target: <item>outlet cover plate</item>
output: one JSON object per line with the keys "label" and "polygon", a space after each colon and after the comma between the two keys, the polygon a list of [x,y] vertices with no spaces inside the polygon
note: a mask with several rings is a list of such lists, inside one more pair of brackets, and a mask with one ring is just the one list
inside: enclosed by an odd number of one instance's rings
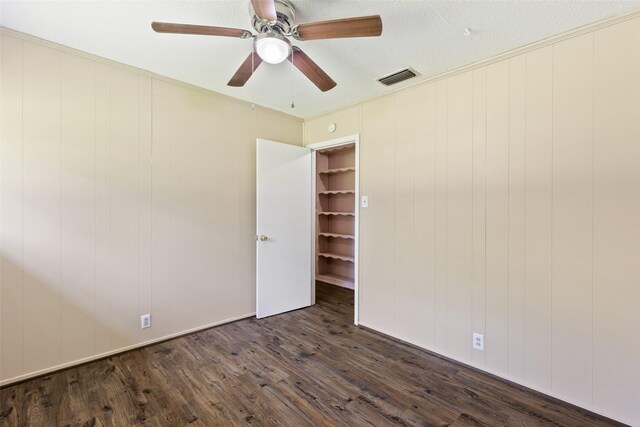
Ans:
{"label": "outlet cover plate", "polygon": [[151,325],[151,315],[149,314],[144,314],[143,316],[142,314],[140,319],[141,325],[141,329],[149,328]]}
{"label": "outlet cover plate", "polygon": [[473,333],[473,348],[482,351],[484,351],[484,335],[476,333]]}

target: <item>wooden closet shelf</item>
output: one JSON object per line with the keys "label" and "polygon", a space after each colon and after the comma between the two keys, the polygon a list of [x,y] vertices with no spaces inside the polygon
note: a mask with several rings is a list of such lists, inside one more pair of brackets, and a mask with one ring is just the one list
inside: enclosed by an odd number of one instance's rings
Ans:
{"label": "wooden closet shelf", "polygon": [[355,167],[342,167],[344,168],[339,168],[323,170],[324,171],[318,171],[319,174],[331,174],[342,173],[346,172],[355,171]]}
{"label": "wooden closet shelf", "polygon": [[332,190],[330,191],[324,191],[318,192],[318,194],[323,195],[342,194],[355,194],[355,191],[353,190]]}
{"label": "wooden closet shelf", "polygon": [[337,153],[337,152],[353,150],[354,149],[354,145],[342,145],[344,146],[340,146],[331,148],[324,149],[320,152],[324,154],[331,153]]}
{"label": "wooden closet shelf", "polygon": [[331,150],[322,150],[316,157],[316,183],[315,194],[317,203],[315,208],[318,222],[314,237],[316,245],[316,280],[331,285],[354,290],[355,264],[355,214],[357,206],[355,198],[356,181],[354,175],[355,169],[355,145],[347,147],[336,147]]}
{"label": "wooden closet shelf", "polygon": [[330,237],[348,239],[353,240],[355,239],[354,235],[346,234],[332,233],[320,232],[319,235],[325,237]]}
{"label": "wooden closet shelf", "polygon": [[353,279],[346,277],[328,273],[320,274],[316,275],[316,280],[326,283],[352,289],[354,288],[354,283]]}
{"label": "wooden closet shelf", "polygon": [[335,259],[354,263],[354,257],[330,253],[318,253],[318,256]]}
{"label": "wooden closet shelf", "polygon": [[318,212],[318,215],[338,215],[351,216],[355,216],[355,213],[343,212]]}

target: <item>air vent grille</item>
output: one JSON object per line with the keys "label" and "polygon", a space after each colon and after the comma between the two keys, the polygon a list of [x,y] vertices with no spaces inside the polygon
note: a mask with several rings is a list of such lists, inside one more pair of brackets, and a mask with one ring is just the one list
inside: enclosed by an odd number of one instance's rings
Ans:
{"label": "air vent grille", "polygon": [[378,79],[379,82],[386,86],[390,86],[401,82],[415,77],[421,75],[417,71],[410,67],[398,71]]}

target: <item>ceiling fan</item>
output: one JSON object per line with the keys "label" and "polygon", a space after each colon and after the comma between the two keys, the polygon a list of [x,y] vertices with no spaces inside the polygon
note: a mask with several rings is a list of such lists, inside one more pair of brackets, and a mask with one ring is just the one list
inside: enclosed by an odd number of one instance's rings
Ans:
{"label": "ceiling fan", "polygon": [[243,87],[255,70],[264,61],[276,65],[287,59],[323,92],[331,89],[337,85],[321,68],[298,47],[291,44],[288,36],[300,41],[341,38],[381,36],[382,30],[382,22],[379,15],[340,19],[299,24],[294,24],[295,10],[292,4],[287,0],[251,0],[250,12],[252,25],[258,34],[254,35],[251,31],[233,28],[173,23],[155,22],[151,25],[154,31],[162,33],[192,34],[233,37],[245,39],[253,38],[253,49],[228,83],[229,86]]}

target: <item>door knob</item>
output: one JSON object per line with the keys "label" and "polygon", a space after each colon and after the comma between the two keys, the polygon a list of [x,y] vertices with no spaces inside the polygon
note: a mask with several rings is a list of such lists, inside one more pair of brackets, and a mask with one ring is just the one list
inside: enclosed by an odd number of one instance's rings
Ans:
{"label": "door knob", "polygon": [[264,235],[260,235],[259,238],[260,241],[264,241],[263,242],[268,240],[268,237]]}

